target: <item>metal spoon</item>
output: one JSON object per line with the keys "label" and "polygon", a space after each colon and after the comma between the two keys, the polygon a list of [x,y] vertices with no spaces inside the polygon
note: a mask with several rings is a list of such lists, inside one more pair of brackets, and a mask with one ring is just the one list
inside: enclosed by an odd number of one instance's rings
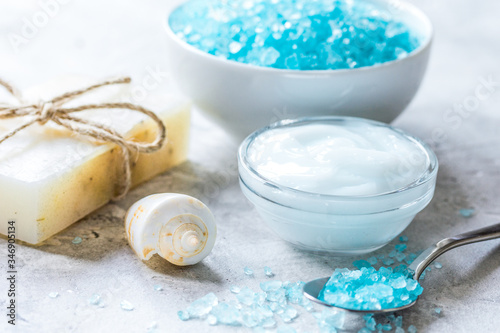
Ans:
{"label": "metal spoon", "polygon": [[[432,263],[437,258],[446,252],[454,248],[464,245],[493,239],[500,238],[500,223],[491,226],[475,230],[452,237],[443,239],[430,247],[417,257],[408,268],[411,275],[417,281],[428,265]],[[402,310],[410,307],[414,305],[416,301],[401,307],[389,309],[375,310],[352,310],[339,307],[333,306],[319,299],[318,296],[330,277],[326,277],[310,281],[305,284],[303,290],[304,295],[309,299],[315,302],[329,307],[336,311],[343,313],[344,318],[342,327],[338,327],[338,329],[345,330],[356,330],[361,328],[366,324],[362,315],[371,314],[377,315]]]}

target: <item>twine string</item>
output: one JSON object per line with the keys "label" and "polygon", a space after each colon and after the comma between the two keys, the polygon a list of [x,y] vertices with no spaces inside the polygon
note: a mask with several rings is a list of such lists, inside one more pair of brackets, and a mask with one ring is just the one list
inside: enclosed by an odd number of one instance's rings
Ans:
{"label": "twine string", "polygon": [[[21,118],[28,118],[25,122],[0,137],[0,145],[24,129],[36,123],[43,125],[51,121],[75,133],[94,138],[99,141],[116,144],[121,148],[123,177],[118,185],[117,194],[113,199],[118,200],[124,197],[130,189],[132,180],[130,151],[141,153],[151,153],[160,150],[166,139],[166,128],[161,119],[153,112],[139,105],[128,103],[111,103],[89,104],[71,108],[62,107],[68,102],[91,91],[107,86],[121,84],[127,84],[131,82],[130,78],[126,77],[113,80],[107,80],[80,90],[70,91],[47,101],[43,101],[37,104],[23,105],[20,92],[4,80],[0,79],[0,85],[19,101],[20,106],[0,104],[0,119]],[[112,128],[92,121],[73,116],[73,114],[81,111],[99,109],[126,109],[144,114],[153,120],[158,128],[157,135],[154,141],[150,143],[138,142],[126,139]]]}

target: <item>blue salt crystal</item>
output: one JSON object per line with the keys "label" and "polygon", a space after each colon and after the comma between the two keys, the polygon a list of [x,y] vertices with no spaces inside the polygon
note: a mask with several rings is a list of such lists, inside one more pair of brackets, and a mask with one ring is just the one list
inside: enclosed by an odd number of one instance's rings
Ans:
{"label": "blue salt crystal", "polygon": [[403,235],[399,237],[399,240],[402,242],[407,242],[409,239],[407,236]]}
{"label": "blue salt crystal", "polygon": [[76,237],[72,240],[73,245],[74,244],[78,244],[82,243],[82,238],[78,236]]}
{"label": "blue salt crystal", "polygon": [[244,273],[248,276],[253,276],[254,273],[253,270],[248,267],[245,267],[244,269]]}
{"label": "blue salt crystal", "polygon": [[438,307],[437,306],[434,310],[436,314],[440,314],[442,310],[442,309]]}
{"label": "blue salt crystal", "polygon": [[57,298],[59,295],[59,293],[57,292],[51,292],[47,295],[51,298]]}
{"label": "blue salt crystal", "polygon": [[408,254],[405,260],[405,261],[409,266],[417,257],[417,255],[415,253],[412,253]]}
{"label": "blue salt crystal", "polygon": [[94,294],[88,299],[89,304],[94,305],[101,307],[105,306],[100,295],[98,294]]}
{"label": "blue salt crystal", "polygon": [[270,267],[266,266],[264,268],[264,272],[266,276],[271,277],[275,276],[274,275]]}
{"label": "blue salt crystal", "polygon": [[163,290],[163,286],[158,284],[156,285],[153,286],[153,287],[155,291],[161,291]]}
{"label": "blue salt crystal", "polygon": [[405,330],[401,327],[396,327],[395,332],[396,333],[405,333]]}
{"label": "blue salt crystal", "polygon": [[417,328],[413,325],[410,325],[407,330],[408,332],[409,333],[415,333],[417,332]]}
{"label": "blue salt crystal", "polygon": [[241,289],[240,293],[236,296],[239,302],[245,305],[251,305],[254,303],[255,299],[255,294],[252,290],[247,287],[243,287],[245,288]]}
{"label": "blue salt crystal", "polygon": [[438,269],[441,269],[443,267],[441,263],[439,262],[434,262],[434,267]]}
{"label": "blue salt crystal", "polygon": [[402,262],[406,257],[406,255],[404,253],[400,252],[398,252],[395,257],[398,262]]}
{"label": "blue salt crystal", "polygon": [[130,311],[134,310],[134,305],[128,301],[126,300],[124,300],[120,302],[120,307],[123,309],[121,310]]}
{"label": "blue salt crystal", "polygon": [[217,322],[226,325],[230,325],[234,326],[239,325],[240,315],[240,310],[235,307],[227,303],[219,303],[218,305],[214,306],[210,312],[210,314],[216,318]]}
{"label": "blue salt crystal", "polygon": [[396,245],[395,246],[395,250],[400,252],[404,252],[402,251],[406,250],[407,246],[406,244],[398,244]]}
{"label": "blue salt crystal", "polygon": [[195,301],[188,306],[186,310],[188,313],[190,318],[200,318],[206,316],[211,311],[214,306],[218,304],[218,298],[212,293],[210,293]]}
{"label": "blue salt crystal", "polygon": [[241,290],[242,289],[237,286],[231,286],[230,291],[235,294],[241,293],[240,292]]}
{"label": "blue salt crystal", "polygon": [[356,260],[358,261],[354,261],[353,264],[356,268],[360,269],[364,267],[371,267],[371,265],[368,261],[364,260]]}
{"label": "blue salt crystal", "polygon": [[179,311],[178,310],[177,314],[180,320],[181,319],[182,321],[186,321],[190,319],[189,313],[187,311],[183,310]]}
{"label": "blue salt crystal", "polygon": [[376,326],[376,321],[373,316],[374,315],[368,314],[370,315],[365,315],[364,318],[366,323],[365,325],[368,330],[373,331],[375,330]]}
{"label": "blue salt crystal", "polygon": [[150,323],[146,328],[146,333],[153,333],[157,332],[158,324],[156,321],[154,321]]}
{"label": "blue salt crystal", "polygon": [[394,258],[397,254],[398,252],[396,250],[392,250],[388,255],[389,257]]}
{"label": "blue salt crystal", "polygon": [[420,42],[415,34],[405,25],[392,16],[387,8],[369,2],[325,1],[293,0],[270,1],[250,0],[192,0],[181,6],[172,13],[169,19],[169,25],[178,37],[197,48],[210,54],[234,61],[261,66],[298,70],[316,70],[355,68],[375,65],[405,57],[419,46]]}
{"label": "blue salt crystal", "polygon": [[401,273],[406,276],[408,272],[407,269],[407,265],[402,264],[394,268],[393,272],[396,273]]}
{"label": "blue salt crystal", "polygon": [[210,315],[207,316],[207,323],[212,326],[217,325],[218,322],[216,316],[210,314]]}
{"label": "blue salt crystal", "polygon": [[394,323],[396,327],[400,327],[401,328],[403,324],[403,316],[398,316],[397,318],[396,316]]}
{"label": "blue salt crystal", "polygon": [[459,212],[460,215],[466,218],[468,218],[472,216],[474,214],[475,210],[476,209],[460,209]]}
{"label": "blue salt crystal", "polygon": [[[414,285],[415,281],[406,277],[407,273],[405,264],[397,267],[397,271],[382,267],[377,271],[373,268],[362,267],[359,271],[340,270],[336,270],[323,289],[320,293],[319,298],[327,303],[344,308],[359,310],[375,310],[393,308],[409,304],[415,300],[423,289]],[[409,283],[412,290],[405,289]]]}
{"label": "blue salt crystal", "polygon": [[274,328],[276,325],[277,324],[273,317],[267,317],[261,322],[262,327],[267,329],[270,328]]}
{"label": "blue salt crystal", "polygon": [[373,256],[369,258],[368,257],[367,261],[370,265],[374,265],[377,264],[378,261],[376,257],[374,256]]}
{"label": "blue salt crystal", "polygon": [[286,290],[282,288],[276,290],[267,292],[267,294],[266,299],[271,302],[282,302],[286,300]]}
{"label": "blue salt crystal", "polygon": [[365,327],[361,328],[358,332],[359,333],[372,333],[373,330],[371,330]]}
{"label": "blue salt crystal", "polygon": [[260,323],[264,318],[255,311],[254,311],[250,308],[244,308],[240,311],[241,315],[241,323],[246,327],[252,328],[258,326]]}
{"label": "blue salt crystal", "polygon": [[390,282],[390,284],[394,289],[398,289],[405,288],[407,284],[406,279],[404,276],[398,276],[398,277]]}
{"label": "blue salt crystal", "polygon": [[386,259],[382,259],[384,260],[382,261],[384,265],[388,265],[389,266],[395,263],[395,262],[393,259],[389,258],[384,258]]}
{"label": "blue salt crystal", "polygon": [[[281,315],[282,318],[286,323],[288,319],[288,322],[294,319],[298,316],[298,311],[292,306],[288,305],[284,310],[284,311]],[[287,320],[284,319],[286,318]]]}
{"label": "blue salt crystal", "polygon": [[283,284],[281,281],[268,281],[260,283],[260,288],[265,292],[273,292],[281,288]]}

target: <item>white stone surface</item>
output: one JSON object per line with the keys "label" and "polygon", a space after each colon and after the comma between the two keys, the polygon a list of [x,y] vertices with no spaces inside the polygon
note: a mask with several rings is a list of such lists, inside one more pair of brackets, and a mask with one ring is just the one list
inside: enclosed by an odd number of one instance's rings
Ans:
{"label": "white stone surface", "polygon": [[[7,325],[5,313],[7,288],[6,279],[7,242],[3,237],[0,242],[0,332],[145,332],[149,324],[156,320],[159,332],[246,332],[243,328],[212,327],[200,321],[180,322],[175,313],[211,290],[222,299],[232,299],[230,285],[249,286],[256,290],[259,282],[265,279],[263,266],[270,265],[278,279],[296,281],[328,276],[335,267],[346,267],[354,258],[336,258],[308,254],[290,247],[272,234],[240,192],[237,182],[235,146],[223,131],[196,113],[194,117],[190,161],[132,191],[123,201],[108,205],[39,246],[17,245],[17,308],[19,317],[15,329]],[[444,237],[500,221],[500,171],[500,67],[498,63],[500,26],[500,3],[492,0],[475,1],[423,0],[415,3],[429,14],[435,25],[436,35],[430,66],[422,88],[414,101],[394,124],[432,143],[441,164],[435,198],[427,209],[419,215],[407,230],[410,250],[419,250]],[[97,78],[118,74],[132,74],[139,85],[152,69],[165,70],[162,22],[167,8],[177,1],[89,1],[79,0],[65,1],[44,26],[31,36],[16,52],[9,41],[9,33],[20,34],[25,20],[31,21],[43,10],[38,1],[3,0],[0,4],[0,75],[24,88],[66,73],[93,75]],[[405,328],[412,323],[422,332],[496,332],[500,323],[500,241],[490,241],[454,250],[440,258],[444,268],[430,272],[423,283],[425,292],[416,306],[403,312]],[[138,199],[155,192],[179,192],[198,197],[209,206],[218,221],[218,240],[211,255],[194,267],[176,267],[157,257],[146,263],[139,261],[126,242],[123,220],[127,208]],[[490,95],[479,102],[476,109],[459,114],[452,111],[455,104],[473,103],[476,88],[489,77],[495,82]],[[302,314],[291,326],[301,332],[316,332],[317,328],[311,314]],[[98,308],[89,304],[88,299],[95,293],[102,294],[106,307]],[[476,208],[476,214],[468,219],[459,216],[458,209],[469,207]],[[119,308],[122,300],[130,301],[136,308],[130,313]],[[252,267],[256,273],[255,279],[242,274],[245,266]],[[83,243],[76,245],[70,241],[76,236],[83,237]],[[169,78],[161,77],[164,88],[169,86]],[[56,290],[61,295],[54,299],[47,296]],[[441,316],[434,313],[435,306],[443,309]],[[163,285],[163,291],[154,291],[155,284]]]}

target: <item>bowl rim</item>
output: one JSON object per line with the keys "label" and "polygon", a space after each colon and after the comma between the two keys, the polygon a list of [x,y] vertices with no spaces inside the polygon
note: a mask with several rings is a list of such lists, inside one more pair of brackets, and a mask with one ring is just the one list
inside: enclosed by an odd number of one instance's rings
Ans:
{"label": "bowl rim", "polygon": [[[288,119],[280,121],[264,127],[254,132],[244,139],[238,150],[238,161],[248,175],[269,187],[278,189],[284,193],[290,193],[299,196],[317,199],[317,200],[334,202],[343,201],[368,201],[377,198],[389,198],[414,189],[423,186],[434,179],[439,169],[439,163],[437,157],[429,145],[419,138],[391,125],[376,121],[358,117],[340,116],[313,116],[294,119]],[[352,122],[352,121],[376,125],[374,126],[387,128],[402,135],[419,146],[428,158],[429,164],[419,177],[408,184],[397,189],[385,192],[368,195],[336,195],[310,192],[296,189],[276,182],[262,175],[256,170],[252,166],[247,157],[247,152],[250,146],[258,136],[273,129],[282,128],[304,124],[327,122]],[[254,192],[263,198],[270,200],[261,193],[258,193],[245,182],[245,185]],[[240,168],[239,173],[240,180],[242,180],[242,171]]]}
{"label": "bowl rim", "polygon": [[[323,75],[330,76],[335,74],[340,75],[347,73],[373,71],[379,70],[408,60],[416,57],[423,53],[430,48],[434,38],[434,29],[431,21],[427,15],[420,9],[411,3],[403,1],[398,2],[398,9],[409,13],[420,20],[427,28],[429,32],[418,47],[403,58],[389,61],[379,64],[351,69],[334,69],[312,70],[296,70],[275,68],[243,63],[215,56],[199,49],[180,39],[172,30],[169,23],[171,14],[176,10],[190,1],[188,0],[170,8],[167,12],[167,17],[163,21],[163,26],[168,37],[178,45],[187,51],[196,55],[223,65],[233,66],[242,70],[252,70],[261,72],[307,76],[316,76]],[[368,0],[370,1],[390,4],[392,0]]]}

